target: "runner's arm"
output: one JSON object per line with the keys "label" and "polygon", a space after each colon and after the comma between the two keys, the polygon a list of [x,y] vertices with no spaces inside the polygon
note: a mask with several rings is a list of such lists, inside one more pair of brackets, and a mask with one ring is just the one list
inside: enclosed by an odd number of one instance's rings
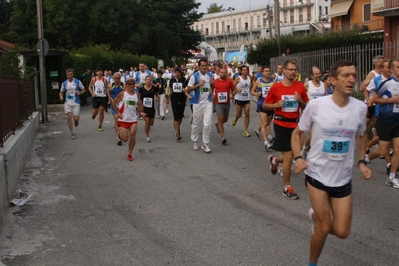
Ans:
{"label": "runner's arm", "polygon": [[366,77],[362,84],[361,85],[359,89],[359,91],[364,92],[371,81],[375,76],[374,75],[371,71]]}

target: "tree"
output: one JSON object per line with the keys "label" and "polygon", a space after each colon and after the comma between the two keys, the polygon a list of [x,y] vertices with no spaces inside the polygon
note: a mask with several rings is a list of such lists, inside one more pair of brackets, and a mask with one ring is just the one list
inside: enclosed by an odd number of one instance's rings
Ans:
{"label": "tree", "polygon": [[[168,1],[167,5],[164,0],[115,0],[111,1],[105,0],[88,0],[84,1],[66,0],[45,0],[43,4],[44,36],[49,42],[51,50],[55,48],[70,50],[92,45],[106,44],[113,50],[124,50],[132,53],[153,55],[162,58],[168,58],[173,55],[178,56],[182,54],[182,50],[193,49],[201,40],[200,32],[192,30],[190,26],[204,15],[197,11],[200,4],[193,0],[180,0]],[[7,40],[26,47],[33,48],[37,42],[36,6],[35,1],[29,0],[13,0],[13,9],[11,15],[11,24],[9,30],[5,34]]]}
{"label": "tree", "polygon": [[223,8],[223,4],[220,6],[217,5],[217,3],[213,3],[207,8],[207,12],[208,14],[222,12],[226,10]]}
{"label": "tree", "polygon": [[0,0],[0,39],[2,39],[4,33],[9,31],[10,26],[11,22],[10,20],[12,8],[12,2],[11,2],[8,0]]}

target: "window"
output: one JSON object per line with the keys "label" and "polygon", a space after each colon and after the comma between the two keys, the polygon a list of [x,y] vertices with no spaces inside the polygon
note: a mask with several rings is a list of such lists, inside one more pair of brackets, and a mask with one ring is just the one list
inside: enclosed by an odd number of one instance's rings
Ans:
{"label": "window", "polygon": [[323,15],[322,12],[323,14],[322,10],[323,12],[322,7],[323,6],[319,6],[319,16]]}
{"label": "window", "polygon": [[325,9],[325,15],[328,15],[328,6],[326,6]]}
{"label": "window", "polygon": [[287,23],[287,10],[284,10],[284,23]]}
{"label": "window", "polygon": [[221,30],[223,34],[225,31],[225,21],[222,21],[222,27]]}
{"label": "window", "polygon": [[369,2],[368,4],[364,4],[363,7],[363,21],[366,22],[371,21],[371,5]]}
{"label": "window", "polygon": [[248,30],[248,22],[245,22],[245,30]]}
{"label": "window", "polygon": [[291,10],[290,13],[290,23],[293,24],[294,24],[294,10]]}
{"label": "window", "polygon": [[240,31],[241,29],[241,18],[239,18],[238,21],[238,26],[237,26]]}
{"label": "window", "polygon": [[219,22],[216,22],[216,34],[220,33],[219,32]]}
{"label": "window", "polygon": [[258,15],[257,18],[257,27],[260,28],[261,26],[261,22],[260,15]]}
{"label": "window", "polygon": [[198,25],[196,25],[196,31],[198,31]]}
{"label": "window", "polygon": [[307,7],[307,20],[308,22],[311,21],[311,7]]}
{"label": "window", "polygon": [[209,31],[207,27],[205,30],[205,35],[209,35]]}
{"label": "window", "polygon": [[302,23],[303,21],[303,8],[301,8],[303,7],[299,8],[299,23]]}
{"label": "window", "polygon": [[233,24],[232,29],[235,30],[236,28],[236,19],[233,19]]}
{"label": "window", "polygon": [[211,23],[211,34],[214,34],[214,23]]}

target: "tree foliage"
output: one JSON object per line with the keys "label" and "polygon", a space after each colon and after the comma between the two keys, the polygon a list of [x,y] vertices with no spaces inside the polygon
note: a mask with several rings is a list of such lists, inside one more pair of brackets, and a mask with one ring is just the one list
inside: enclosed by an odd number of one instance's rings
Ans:
{"label": "tree foliage", "polygon": [[218,7],[217,3],[213,3],[207,8],[207,12],[208,14],[221,12],[226,10],[223,8],[223,4],[219,6]]}
{"label": "tree foliage", "polygon": [[[190,29],[193,23],[203,16],[197,12],[199,5],[195,0],[176,0],[172,1],[156,0],[88,0],[84,1],[66,0],[43,0],[43,7],[44,35],[49,42],[51,48],[72,50],[87,46],[103,44],[109,45],[110,49],[115,51],[122,50],[138,54],[149,54],[161,58],[168,58],[173,55],[180,56],[183,50],[193,49],[201,40],[200,32]],[[36,1],[28,0],[11,0],[12,4],[11,21],[9,28],[0,36],[6,40],[32,49],[36,46],[37,37]]]}
{"label": "tree foliage", "polygon": [[[329,35],[311,34],[298,37],[294,37],[290,35],[281,36],[281,45],[280,45],[282,53],[286,53],[289,52],[290,54],[334,48],[344,47],[354,45],[382,42],[383,40],[383,35],[379,33],[373,34],[363,34],[357,31],[342,31],[342,32],[327,34]],[[257,63],[263,65],[269,65],[270,58],[279,56],[277,41],[276,39],[264,39],[257,44],[256,47],[248,46],[248,52],[247,61],[252,64]]]}

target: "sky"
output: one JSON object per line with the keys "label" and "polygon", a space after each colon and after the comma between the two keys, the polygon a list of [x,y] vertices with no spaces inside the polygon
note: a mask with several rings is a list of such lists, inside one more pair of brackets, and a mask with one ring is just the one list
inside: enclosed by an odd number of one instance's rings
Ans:
{"label": "sky", "polygon": [[273,0],[197,0],[195,1],[201,3],[201,5],[199,8],[199,12],[207,13],[207,8],[213,3],[217,3],[218,6],[221,6],[223,3],[223,8],[234,7],[236,10],[241,9],[249,9],[250,3],[252,7],[265,5],[265,8],[268,3],[273,3]]}

